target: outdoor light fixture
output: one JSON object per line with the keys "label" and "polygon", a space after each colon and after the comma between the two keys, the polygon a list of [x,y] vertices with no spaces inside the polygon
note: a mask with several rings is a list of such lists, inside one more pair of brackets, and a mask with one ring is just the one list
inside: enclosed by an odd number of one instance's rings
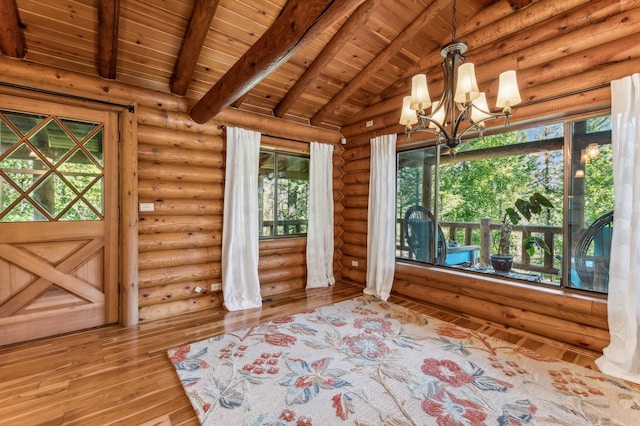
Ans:
{"label": "outdoor light fixture", "polygon": [[[515,71],[506,71],[499,75],[499,86],[496,106],[503,109],[500,113],[489,112],[485,93],[479,91],[473,63],[464,63],[467,45],[464,41],[456,40],[456,0],[452,1],[452,41],[442,49],[444,78],[443,93],[439,101],[431,102],[425,73],[413,76],[411,96],[404,96],[401,117],[399,123],[406,126],[406,134],[410,134],[419,131],[427,131],[436,135],[438,144],[443,144],[450,148],[450,152],[454,154],[464,135],[471,130],[483,131],[487,120],[504,117],[504,125],[508,126],[508,118],[512,114],[511,107],[521,102]],[[431,106],[431,113],[427,115],[426,110]]]}

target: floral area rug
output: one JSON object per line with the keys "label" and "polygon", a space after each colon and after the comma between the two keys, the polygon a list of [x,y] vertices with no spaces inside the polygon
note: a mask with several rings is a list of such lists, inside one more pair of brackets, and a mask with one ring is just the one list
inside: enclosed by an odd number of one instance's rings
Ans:
{"label": "floral area rug", "polygon": [[363,296],[169,350],[168,354],[201,423],[208,425],[471,425],[640,425],[640,395],[622,382],[586,368],[540,355],[524,348],[420,314],[394,304]]}

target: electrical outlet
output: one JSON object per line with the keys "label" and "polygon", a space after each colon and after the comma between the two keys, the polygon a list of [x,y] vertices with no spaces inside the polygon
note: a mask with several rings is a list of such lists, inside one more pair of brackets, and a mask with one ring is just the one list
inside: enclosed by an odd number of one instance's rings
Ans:
{"label": "electrical outlet", "polygon": [[369,120],[367,121],[366,121],[365,125],[368,129],[368,127],[372,127],[373,125],[373,120]]}
{"label": "electrical outlet", "polygon": [[351,261],[351,266],[354,267],[358,267],[359,264],[358,261],[354,260]]}
{"label": "electrical outlet", "polygon": [[215,283],[210,285],[210,290],[211,292],[218,291],[222,289],[222,284],[220,283]]}
{"label": "electrical outlet", "polygon": [[154,203],[139,203],[139,211],[142,212],[153,212],[155,208]]}

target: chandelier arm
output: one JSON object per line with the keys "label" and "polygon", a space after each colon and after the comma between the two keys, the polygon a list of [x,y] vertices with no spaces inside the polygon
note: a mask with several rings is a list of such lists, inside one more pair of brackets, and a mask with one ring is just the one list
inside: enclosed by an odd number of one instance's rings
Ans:
{"label": "chandelier arm", "polygon": [[467,133],[472,130],[477,130],[481,131],[484,130],[478,126],[486,121],[499,118],[504,118],[505,122],[505,126],[508,126],[508,119],[511,114],[507,113],[491,113],[478,109],[484,112],[489,115],[489,116],[474,122],[468,121],[472,124],[461,132],[459,136],[461,138]]}
{"label": "chandelier arm", "polygon": [[[456,121],[452,123],[452,136],[456,138],[460,125],[467,115],[467,111],[471,110],[470,109],[470,105],[465,107],[464,107],[455,120]],[[457,138],[460,138],[464,133],[464,132],[457,136]],[[470,120],[467,121],[471,122]]]}
{"label": "chandelier arm", "polygon": [[[420,131],[424,131],[429,132],[437,136],[439,140],[445,139],[446,140],[450,140],[451,136],[445,127],[437,121],[432,119],[429,116],[421,115],[419,117],[420,122],[419,126],[415,128],[410,130],[409,133]],[[424,123],[434,123],[438,130],[434,130]]]}

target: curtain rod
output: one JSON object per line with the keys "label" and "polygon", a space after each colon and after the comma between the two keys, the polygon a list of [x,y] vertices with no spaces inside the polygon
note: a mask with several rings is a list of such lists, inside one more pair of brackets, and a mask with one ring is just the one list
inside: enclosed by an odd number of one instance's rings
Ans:
{"label": "curtain rod", "polygon": [[566,97],[604,88],[610,86],[610,83],[604,83],[599,85],[598,85],[561,94],[531,101],[513,106],[514,109],[524,107],[530,106],[559,99]]}
{"label": "curtain rod", "polygon": [[58,96],[67,98],[77,100],[95,103],[122,108],[126,108],[132,114],[135,110],[134,106],[129,104],[129,105],[122,104],[90,98],[82,96],[74,95],[68,93],[52,91],[47,89],[43,89],[11,83],[5,82],[0,82],[1,86],[18,89],[44,94]]}
{"label": "curtain rod", "polygon": [[[310,145],[311,142],[307,141],[303,141],[284,137],[280,136],[277,136],[264,133],[261,133],[261,136],[266,136],[271,138],[278,139],[285,141],[300,143],[302,143]],[[220,127],[224,132],[227,128],[227,125],[220,125]],[[335,151],[335,145],[333,145]]]}

